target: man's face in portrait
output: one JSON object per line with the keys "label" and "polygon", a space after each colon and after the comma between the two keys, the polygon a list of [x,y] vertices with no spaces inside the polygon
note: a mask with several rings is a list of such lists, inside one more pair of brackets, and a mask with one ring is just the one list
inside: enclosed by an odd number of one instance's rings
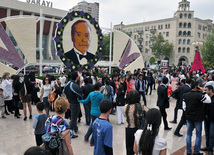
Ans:
{"label": "man's face in portrait", "polygon": [[90,43],[90,34],[88,28],[88,24],[85,22],[81,22],[77,24],[74,27],[74,34],[72,34],[72,40],[75,48],[79,51],[84,55],[84,53],[88,50]]}

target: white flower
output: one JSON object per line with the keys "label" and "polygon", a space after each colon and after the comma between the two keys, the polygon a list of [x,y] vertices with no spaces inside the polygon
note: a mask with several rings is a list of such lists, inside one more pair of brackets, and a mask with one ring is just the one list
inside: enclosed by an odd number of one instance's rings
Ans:
{"label": "white flower", "polygon": [[74,69],[75,69],[75,66],[71,67]]}
{"label": "white flower", "polygon": [[95,58],[95,61],[97,61],[97,58]]}
{"label": "white flower", "polygon": [[63,61],[65,61],[65,58],[62,58]]}
{"label": "white flower", "polygon": [[85,66],[86,69],[88,69],[88,66]]}
{"label": "white flower", "polygon": [[75,12],[75,16],[79,15],[77,14],[79,13]]}
{"label": "white flower", "polygon": [[58,32],[59,36],[61,33],[59,30]]}
{"label": "white flower", "polygon": [[64,23],[65,22],[68,20],[64,19]]}
{"label": "white flower", "polygon": [[61,46],[59,43],[58,45],[59,49]]}

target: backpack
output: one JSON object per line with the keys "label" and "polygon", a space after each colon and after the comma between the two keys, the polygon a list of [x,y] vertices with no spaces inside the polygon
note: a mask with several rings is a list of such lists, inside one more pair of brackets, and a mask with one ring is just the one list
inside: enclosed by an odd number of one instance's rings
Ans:
{"label": "backpack", "polygon": [[143,129],[146,123],[145,115],[146,111],[142,109],[141,103],[138,103],[138,109],[139,119],[138,117],[139,121],[139,125],[138,128],[141,129]]}
{"label": "backpack", "polygon": [[109,95],[108,94],[107,86],[104,86],[103,95],[105,96]]}
{"label": "backpack", "polygon": [[53,124],[51,119],[51,124],[49,125],[52,125],[56,127],[58,131],[46,133],[47,134],[42,135],[42,139],[44,144],[44,149],[53,155],[69,155],[69,151],[64,139],[64,137],[71,131],[66,132],[65,136],[64,134],[63,136],[61,132],[59,132],[59,129],[58,124],[59,124],[63,121],[57,121],[56,124]]}

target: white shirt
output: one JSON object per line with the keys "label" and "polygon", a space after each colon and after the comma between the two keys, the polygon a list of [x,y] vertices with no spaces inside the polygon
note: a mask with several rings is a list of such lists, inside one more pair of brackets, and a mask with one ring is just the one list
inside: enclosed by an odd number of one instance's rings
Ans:
{"label": "white shirt", "polygon": [[[80,64],[83,65],[87,64],[87,62],[88,62],[86,58],[83,57],[80,61],[79,55],[82,55],[82,52],[78,51],[74,46],[74,50],[77,56],[77,58]],[[85,57],[87,54],[87,52],[85,52],[84,55]]]}
{"label": "white shirt", "polygon": [[[154,144],[153,151],[152,155],[159,155],[161,150],[167,149],[167,144],[166,140],[158,135],[155,137],[155,142]],[[141,136],[143,132],[142,128],[141,130],[140,128],[135,134],[135,139],[137,146],[138,154],[141,155],[143,154],[140,152],[139,151],[139,144]]]}
{"label": "white shirt", "polygon": [[3,93],[4,97],[8,97],[4,99],[6,100],[4,101],[8,101],[12,100],[13,95],[12,94],[12,83],[8,80],[6,79],[2,81],[2,85]]}
{"label": "white shirt", "polygon": [[59,80],[61,83],[61,87],[64,87],[65,86],[66,78],[65,76],[61,76],[60,75]]}

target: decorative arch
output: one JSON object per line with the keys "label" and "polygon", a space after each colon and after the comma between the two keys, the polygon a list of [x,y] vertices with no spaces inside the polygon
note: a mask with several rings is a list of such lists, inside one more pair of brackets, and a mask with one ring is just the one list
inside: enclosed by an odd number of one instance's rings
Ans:
{"label": "decorative arch", "polygon": [[180,22],[179,24],[179,28],[182,28],[182,23]]}
{"label": "decorative arch", "polygon": [[187,42],[188,46],[190,43],[190,39],[188,39]]}
{"label": "decorative arch", "polygon": [[186,34],[186,31],[183,31],[183,36],[186,36],[187,32]]}
{"label": "decorative arch", "polygon": [[182,31],[179,31],[179,36],[182,36]]}
{"label": "decorative arch", "polygon": [[191,19],[192,15],[190,14],[188,14],[188,19]]}
{"label": "decorative arch", "polygon": [[178,48],[178,53],[182,52],[181,51],[181,47]]}
{"label": "decorative arch", "polygon": [[187,18],[187,14],[185,12],[184,17],[185,20]]}
{"label": "decorative arch", "polygon": [[188,28],[191,28],[191,23],[188,23]]}
{"label": "decorative arch", "polygon": [[187,23],[185,22],[183,25],[184,29],[185,28],[187,27]]}
{"label": "decorative arch", "polygon": [[183,17],[183,15],[184,14],[180,13],[180,19],[184,18]]}
{"label": "decorative arch", "polygon": [[183,39],[183,44],[186,44],[186,39]]}
{"label": "decorative arch", "polygon": [[187,49],[187,53],[190,53],[190,48],[188,47]]}
{"label": "decorative arch", "polygon": [[188,58],[186,56],[182,56],[179,58],[178,65],[180,66],[186,64],[188,64]]}
{"label": "decorative arch", "polygon": [[183,39],[179,39],[178,44],[181,44],[182,40]]}
{"label": "decorative arch", "polygon": [[187,34],[189,36],[191,36],[191,32],[189,30]]}
{"label": "decorative arch", "polygon": [[184,52],[182,53],[185,53],[186,49],[184,46],[182,51]]}

